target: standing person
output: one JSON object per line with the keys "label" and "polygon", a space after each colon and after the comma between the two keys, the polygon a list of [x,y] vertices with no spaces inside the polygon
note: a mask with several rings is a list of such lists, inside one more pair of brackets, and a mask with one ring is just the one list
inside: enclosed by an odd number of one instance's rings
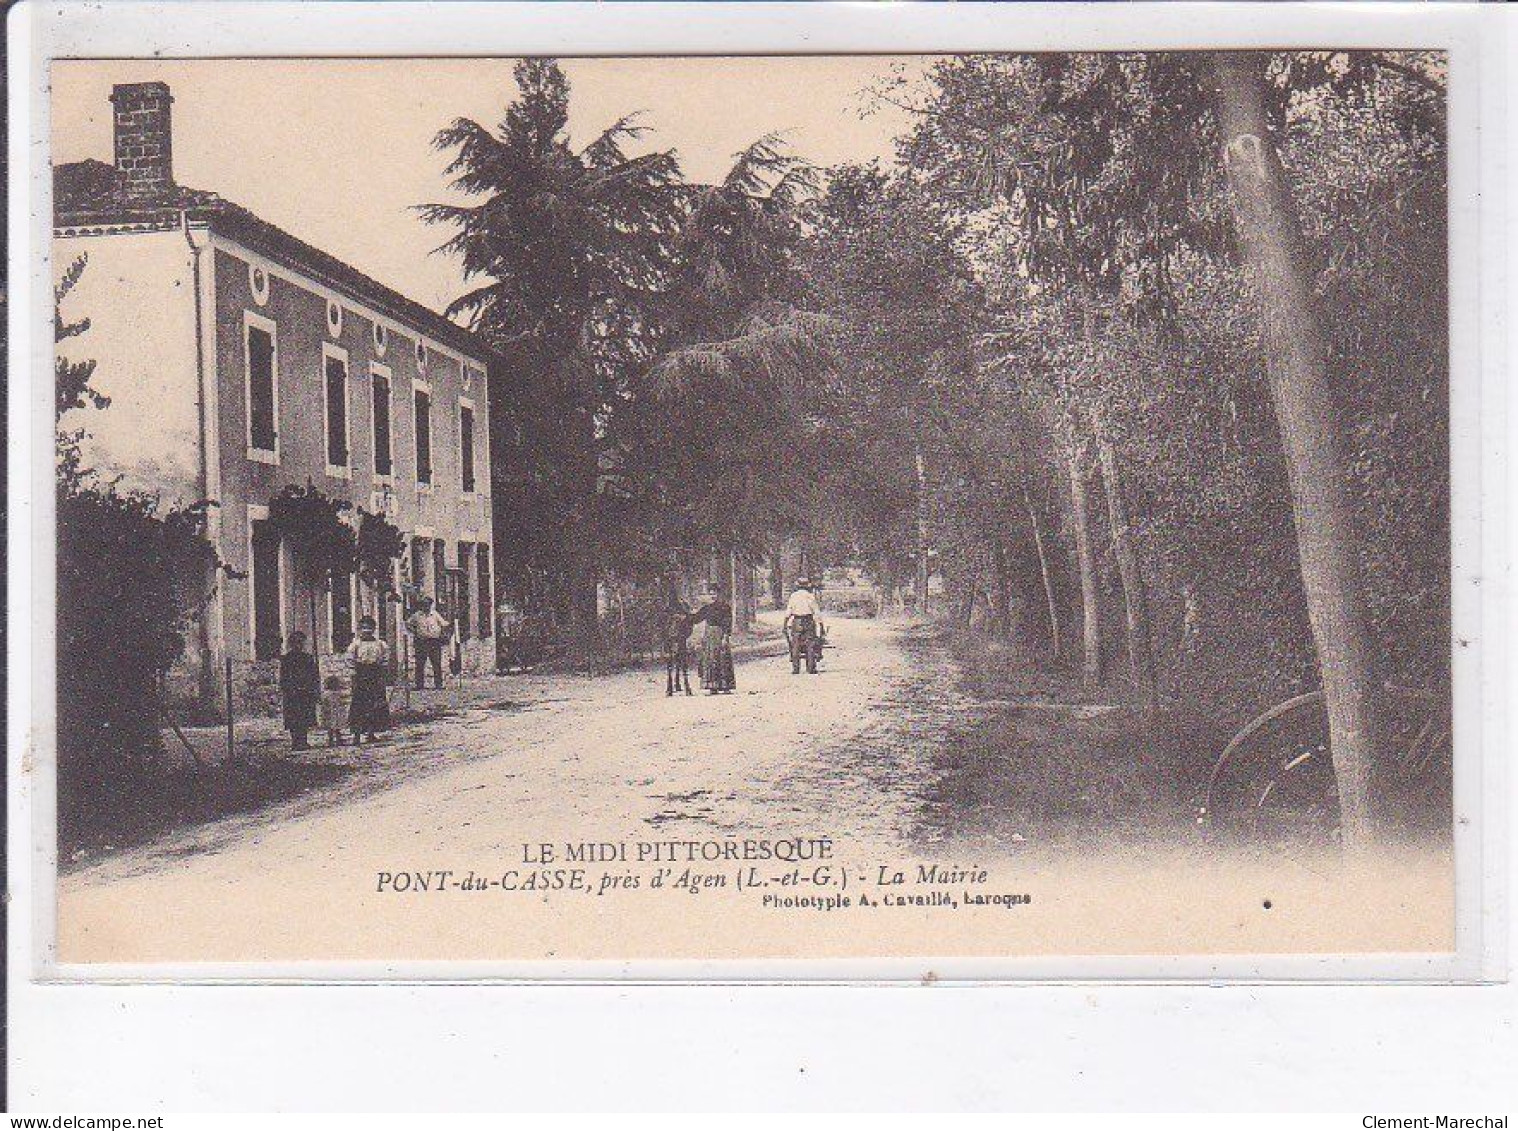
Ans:
{"label": "standing person", "polygon": [[284,725],[291,735],[292,750],[308,750],[308,733],[316,724],[317,704],[320,698],[319,673],[315,657],[305,650],[306,636],[302,631],[293,631],[287,639],[287,650],[280,658],[280,673],[279,677]]}
{"label": "standing person", "polygon": [[389,728],[390,720],[386,688],[388,678],[390,654],[387,643],[376,638],[376,621],[366,614],[358,621],[358,634],[347,650],[347,655],[352,665],[352,695],[348,713],[348,724],[356,746],[366,737],[371,741],[375,740],[379,731]]}
{"label": "standing person", "polygon": [[800,674],[802,660],[805,659],[808,674],[817,674],[817,646],[822,628],[820,617],[820,605],[808,578],[797,578],[796,587],[787,604],[784,625],[789,642],[792,674]]}
{"label": "standing person", "polygon": [[324,678],[321,705],[322,725],[327,733],[327,746],[340,746],[344,744],[348,713],[348,706],[346,690],[340,677],[334,674]]}
{"label": "standing person", "polygon": [[699,661],[699,677],[702,685],[711,695],[731,693],[737,687],[730,638],[733,611],[731,605],[719,595],[705,605],[696,615],[696,620],[705,622]]}
{"label": "standing person", "polygon": [[423,690],[425,685],[425,670],[429,662],[433,670],[435,687],[440,690],[444,686],[442,670],[442,649],[450,628],[449,622],[435,610],[432,598],[422,597],[418,607],[406,620],[406,627],[412,636],[415,661],[414,677],[416,690]]}

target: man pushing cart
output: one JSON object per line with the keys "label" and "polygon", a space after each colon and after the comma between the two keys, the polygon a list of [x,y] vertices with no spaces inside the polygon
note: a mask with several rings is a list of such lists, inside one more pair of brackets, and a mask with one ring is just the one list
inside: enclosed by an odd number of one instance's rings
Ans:
{"label": "man pushing cart", "polygon": [[799,674],[804,660],[808,674],[817,674],[825,630],[820,617],[820,605],[808,578],[800,577],[786,607],[784,629],[788,644],[793,674]]}

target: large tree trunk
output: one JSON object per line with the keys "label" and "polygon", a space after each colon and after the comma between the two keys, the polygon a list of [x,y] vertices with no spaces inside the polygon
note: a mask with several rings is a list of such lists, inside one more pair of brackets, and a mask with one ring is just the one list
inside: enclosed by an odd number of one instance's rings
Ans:
{"label": "large tree trunk", "polygon": [[917,535],[916,558],[916,585],[919,616],[926,616],[928,612],[928,600],[929,556],[927,480],[923,455],[920,444],[914,447],[916,482],[916,531]]}
{"label": "large tree trunk", "polygon": [[1083,629],[1083,652],[1082,673],[1084,686],[1089,690],[1097,687],[1101,677],[1101,642],[1100,609],[1096,567],[1090,533],[1089,485],[1082,464],[1080,445],[1072,439],[1068,462],[1075,544],[1082,599]]}
{"label": "large tree trunk", "polygon": [[783,560],[781,547],[777,544],[771,551],[769,557],[770,565],[769,588],[773,603],[776,608],[783,608],[785,604],[785,589],[783,571]]}
{"label": "large tree trunk", "polygon": [[1104,483],[1111,538],[1124,597],[1131,679],[1145,711],[1152,713],[1158,708],[1158,697],[1154,666],[1152,639],[1144,580],[1131,533],[1122,478],[1114,449],[1099,422],[1093,418],[1093,431]]}
{"label": "large tree trunk", "polygon": [[1234,223],[1241,254],[1258,293],[1266,369],[1286,460],[1306,604],[1317,652],[1328,717],[1332,762],[1338,787],[1344,843],[1353,854],[1373,844],[1372,778],[1374,761],[1383,735],[1364,592],[1357,568],[1353,508],[1344,481],[1346,462],[1340,449],[1327,370],[1327,346],[1313,298],[1311,274],[1277,150],[1270,138],[1265,106],[1265,57],[1256,53],[1216,53],[1212,59],[1223,162],[1231,190]]}
{"label": "large tree trunk", "polygon": [[1063,654],[1062,638],[1057,599],[1045,540],[1039,515],[1025,482],[1022,489],[1023,499],[1028,515],[1036,549],[1044,595],[1046,600],[1050,642],[1051,659],[1057,663]]}

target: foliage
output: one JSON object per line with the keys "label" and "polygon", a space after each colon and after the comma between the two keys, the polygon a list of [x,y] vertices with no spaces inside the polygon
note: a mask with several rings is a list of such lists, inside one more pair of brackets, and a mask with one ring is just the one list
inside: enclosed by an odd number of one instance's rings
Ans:
{"label": "foliage", "polygon": [[[874,92],[914,115],[890,163],[815,170],[773,134],[750,145],[716,184],[685,184],[671,152],[627,158],[628,121],[580,151],[566,139],[568,84],[551,60],[519,66],[519,93],[496,134],[459,122],[439,136],[473,205],[428,210],[458,230],[448,246],[482,284],[458,305],[511,357],[497,394],[497,527],[517,537],[501,550],[503,591],[563,610],[565,589],[593,578],[643,583],[696,566],[705,553],[733,548],[756,560],[787,540],[803,543],[814,563],[862,563],[887,591],[911,575],[920,516],[962,622],[1014,638],[1028,663],[1048,658],[1056,620],[1069,664],[1082,614],[1071,501],[1072,473],[1089,488],[1103,635],[1121,636],[1123,601],[1093,441],[1099,433],[1116,455],[1165,693],[1240,715],[1315,681],[1282,445],[1267,390],[1251,287],[1236,261],[1205,58],[1183,53],[955,56]],[[1443,74],[1437,56],[1412,53],[1290,52],[1270,56],[1268,113],[1304,223],[1330,343],[1335,406],[1362,528],[1367,596],[1387,677],[1425,685],[1448,679],[1448,470]]]}
{"label": "foliage", "polygon": [[306,486],[287,485],[270,500],[268,522],[286,543],[294,547],[296,565],[308,585],[314,586],[325,582],[332,577],[352,573],[358,564],[358,544],[354,529],[342,516],[353,507],[347,501],[330,498],[309,482]]}
{"label": "foliage", "polygon": [[569,84],[558,64],[551,59],[526,59],[513,70],[518,92],[495,132],[470,119],[458,119],[436,136],[436,146],[454,155],[448,169],[454,189],[474,203],[424,205],[423,218],[455,229],[441,250],[459,257],[467,281],[476,284],[450,306],[510,360],[518,387],[493,394],[492,435],[519,441],[493,444],[496,497],[507,514],[521,517],[514,539],[497,541],[496,556],[507,590],[528,591],[573,614],[586,634],[595,631],[595,570],[606,549],[600,487],[608,426],[625,397],[631,371],[646,362],[648,329],[680,213],[675,155],[666,151],[630,157],[625,148],[646,132],[631,116],[618,120],[583,148],[573,148],[567,135]]}
{"label": "foliage", "polygon": [[387,520],[383,515],[360,509],[356,536],[355,557],[360,578],[378,592],[389,592],[393,587],[393,563],[403,558],[406,550],[405,538],[399,528]]}
{"label": "foliage", "polygon": [[165,511],[154,497],[95,483],[83,486],[60,484],[58,503],[58,730],[63,797],[68,803],[89,808],[106,792],[145,772],[150,755],[158,749],[163,677],[182,653],[190,617],[197,611],[203,596],[189,579],[210,577],[217,558],[203,536],[204,507]]}
{"label": "foliage", "polygon": [[[166,510],[155,496],[121,490],[81,464],[79,442],[85,430],[64,428],[65,417],[78,410],[106,408],[109,402],[90,385],[95,363],[65,359],[60,349],[56,359],[58,440],[57,495],[57,732],[60,768],[60,831],[67,838],[86,825],[97,824],[114,799],[146,775],[158,746],[165,676],[183,653],[187,632],[205,602],[204,588],[222,565],[203,534],[208,503]],[[59,343],[84,333],[88,320],[66,321],[60,308],[86,267],[82,257],[67,268],[55,293],[55,339]]]}
{"label": "foliage", "polygon": [[[992,294],[992,328],[981,340],[986,371],[1043,426],[1048,441],[1033,460],[1055,468],[1064,448],[1080,455],[1083,423],[1098,420],[1119,449],[1147,580],[1163,668],[1174,692],[1255,705],[1314,681],[1281,452],[1263,381],[1247,285],[1232,259],[1205,76],[1195,55],[1133,55],[955,58],[936,66],[900,159],[943,205],[963,215],[976,233],[970,253]],[[1448,662],[1439,639],[1447,593],[1446,437],[1441,83],[1431,57],[1295,52],[1271,57],[1272,106],[1328,303],[1340,413],[1354,453],[1348,472],[1362,503],[1373,608],[1389,675],[1426,681]],[[901,103],[910,93],[898,83],[879,93]],[[1109,616],[1118,603],[1105,576]]]}
{"label": "foliage", "polygon": [[[84,436],[84,429],[65,429],[61,423],[64,415],[74,410],[89,407],[104,409],[109,403],[109,398],[98,392],[90,383],[96,366],[95,360],[72,360],[61,350],[55,350],[55,387],[56,458],[58,474],[62,480],[78,484],[84,477],[85,471],[81,464],[80,444]],[[63,314],[63,304],[78,283],[87,265],[87,256],[80,255],[68,265],[54,289],[54,337],[57,344],[86,333],[90,325],[88,317],[68,321]]]}

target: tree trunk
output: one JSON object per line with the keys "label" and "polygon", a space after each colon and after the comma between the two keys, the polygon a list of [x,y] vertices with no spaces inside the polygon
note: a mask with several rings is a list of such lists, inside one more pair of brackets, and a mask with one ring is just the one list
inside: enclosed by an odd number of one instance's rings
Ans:
{"label": "tree trunk", "polygon": [[1026,645],[1023,620],[1017,609],[1017,603],[1014,597],[1012,574],[1004,544],[999,537],[993,539],[990,546],[996,598],[996,610],[1003,638],[1021,645]]}
{"label": "tree trunk", "polygon": [[1068,461],[1075,543],[1082,597],[1083,631],[1083,653],[1082,670],[1083,684],[1089,691],[1099,684],[1101,676],[1101,642],[1100,609],[1096,567],[1091,541],[1089,510],[1089,486],[1083,469],[1079,444],[1072,440]]}
{"label": "tree trunk", "polygon": [[745,613],[744,598],[739,579],[739,559],[736,550],[730,550],[728,557],[728,575],[729,603],[731,610],[730,631],[741,631],[745,624]]}
{"label": "tree trunk", "polygon": [[785,600],[785,594],[781,548],[777,545],[770,553],[770,575],[769,580],[770,594],[776,608],[784,608]]}
{"label": "tree trunk", "polygon": [[1099,422],[1093,418],[1093,430],[1105,488],[1111,538],[1124,597],[1131,678],[1145,712],[1154,713],[1158,705],[1152,641],[1144,579],[1131,534],[1121,473],[1114,449]]}
{"label": "tree trunk", "polygon": [[1057,663],[1062,655],[1062,636],[1057,602],[1047,549],[1038,512],[1025,483],[1022,492],[1032,531],[1039,564],[1042,584],[1047,605],[1051,658]]}
{"label": "tree trunk", "polygon": [[928,611],[928,596],[927,589],[929,573],[928,542],[928,511],[927,482],[924,459],[920,445],[915,445],[914,450],[917,493],[916,504],[917,545],[916,550],[916,585],[919,616],[926,616]]}
{"label": "tree trunk", "polygon": [[1357,855],[1373,845],[1375,837],[1372,791],[1373,764],[1385,730],[1380,715],[1368,616],[1357,566],[1353,508],[1344,480],[1346,462],[1340,449],[1327,370],[1327,345],[1314,303],[1311,275],[1278,152],[1269,136],[1265,104],[1265,57],[1255,53],[1216,53],[1212,58],[1223,163],[1231,190],[1234,224],[1241,255],[1258,295],[1267,375],[1286,460],[1304,592],[1327,707],[1332,762],[1338,789],[1345,848]]}

